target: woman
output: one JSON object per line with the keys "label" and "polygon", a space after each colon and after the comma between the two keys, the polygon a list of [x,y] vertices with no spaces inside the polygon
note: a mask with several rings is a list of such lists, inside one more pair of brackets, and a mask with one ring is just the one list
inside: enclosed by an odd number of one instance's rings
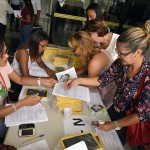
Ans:
{"label": "woman", "polygon": [[87,7],[86,11],[86,15],[87,21],[94,19],[98,19],[102,21],[104,21],[102,10],[98,3],[92,3]]}
{"label": "woman", "polygon": [[119,35],[111,32],[110,31],[109,27],[102,21],[97,19],[93,19],[93,20],[88,21],[85,26],[85,31],[90,34],[91,38],[97,43],[100,48],[105,49],[109,54],[110,52],[110,54],[114,60],[116,59],[118,55],[117,54],[115,51],[116,43],[116,41]]}
{"label": "woman", "polygon": [[32,20],[34,13],[33,7],[31,1],[32,0],[23,0],[24,2],[24,6],[21,12],[21,16],[23,17],[18,17],[16,18],[21,20],[20,36],[20,39],[21,43],[26,41],[31,34],[31,33],[33,29]]}
{"label": "woman", "polygon": [[[54,71],[47,67],[45,63],[43,62],[41,58],[44,52],[44,51],[48,44],[48,36],[45,32],[41,30],[36,30],[38,31],[33,32],[29,39],[24,43],[20,45],[20,46],[16,52],[12,63],[11,65],[15,71],[19,74],[23,76],[27,76],[44,77],[54,77]],[[16,99],[21,90],[22,86],[12,82],[12,84],[11,89],[14,91],[14,95],[13,93],[14,98],[12,99]]]}
{"label": "woman", "polygon": [[117,131],[120,138],[123,144],[125,143],[126,127],[133,124],[144,121],[150,121],[150,72],[147,76],[142,92],[140,96],[140,100],[135,108],[136,112],[130,115],[126,115],[126,111],[130,108],[133,101],[137,93],[138,87],[141,79],[144,73],[148,70],[150,70],[150,65],[149,61],[145,58],[144,54],[150,47],[150,20],[145,23],[144,28],[134,27],[136,28],[131,28],[122,33],[117,40],[117,52],[119,57],[106,72],[102,73],[99,77],[89,78],[79,78],[67,81],[65,85],[66,89],[77,85],[100,86],[102,87],[114,81],[117,85],[117,90],[113,99],[113,104],[108,111],[112,121],[106,121],[103,125],[99,125],[99,128],[106,131],[112,130],[118,126],[121,130]]}
{"label": "woman", "polygon": [[10,65],[8,61],[8,53],[7,55],[8,50],[2,38],[0,38],[0,140],[2,140],[5,136],[7,129],[4,123],[4,117],[10,114],[24,106],[31,106],[35,105],[40,102],[41,98],[39,98],[35,96],[28,96],[21,100],[11,105],[7,106],[5,106],[6,102],[6,98],[8,94],[8,92],[10,88],[10,80],[17,83],[17,84],[26,85],[40,85],[42,84],[49,87],[53,87],[56,82],[56,80],[50,78],[46,79],[42,78],[42,79],[34,77],[23,77],[16,73]]}
{"label": "woman", "polygon": [[110,55],[104,50],[100,49],[97,47],[95,47],[93,42],[90,36],[84,31],[80,31],[71,35],[68,40],[68,44],[71,48],[73,53],[79,58],[84,66],[81,68],[77,70],[77,75],[81,75],[86,71],[88,71],[88,77],[92,77],[97,76],[101,73],[109,68],[112,63],[112,60]]}
{"label": "woman", "polygon": [[33,32],[29,39],[24,43],[20,45],[18,49],[15,54],[14,59],[12,63],[12,66],[14,70],[18,73],[23,76],[30,76],[45,77],[49,77],[54,76],[55,72],[46,66],[46,65],[42,60],[42,58],[41,58],[44,52],[46,47],[47,47],[49,38],[47,34],[43,31],[42,30],[38,30],[34,32]]}

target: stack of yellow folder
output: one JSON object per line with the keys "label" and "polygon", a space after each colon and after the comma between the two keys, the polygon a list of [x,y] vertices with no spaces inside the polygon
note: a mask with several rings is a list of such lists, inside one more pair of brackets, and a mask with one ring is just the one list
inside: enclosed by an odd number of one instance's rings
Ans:
{"label": "stack of yellow folder", "polygon": [[51,47],[47,47],[44,52],[43,57],[45,59],[49,61],[52,61],[53,63],[55,55],[58,53],[59,49],[57,48]]}
{"label": "stack of yellow folder", "polygon": [[68,56],[56,55],[54,59],[54,66],[60,66],[66,64],[68,65],[69,63],[69,57]]}
{"label": "stack of yellow folder", "polygon": [[72,54],[71,50],[59,49],[58,53],[59,55],[68,56],[70,57]]}
{"label": "stack of yellow folder", "polygon": [[58,96],[56,97],[57,101],[57,108],[62,111],[65,107],[69,107],[72,108],[74,114],[75,113],[81,113],[82,111],[82,102],[83,101],[72,98]]}

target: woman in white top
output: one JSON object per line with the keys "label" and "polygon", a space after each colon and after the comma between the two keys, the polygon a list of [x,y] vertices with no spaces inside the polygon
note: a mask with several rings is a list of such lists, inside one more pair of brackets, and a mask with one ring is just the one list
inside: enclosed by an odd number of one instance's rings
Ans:
{"label": "woman in white top", "polygon": [[72,48],[72,52],[80,59],[83,65],[83,67],[77,70],[77,75],[81,75],[87,71],[88,73],[88,77],[94,77],[98,75],[109,68],[109,67],[112,63],[113,60],[112,60],[110,55],[106,51],[101,49],[97,47],[95,47],[95,45],[91,38],[89,34],[88,34],[84,31],[80,31],[73,34],[69,37],[68,42],[69,46]]}

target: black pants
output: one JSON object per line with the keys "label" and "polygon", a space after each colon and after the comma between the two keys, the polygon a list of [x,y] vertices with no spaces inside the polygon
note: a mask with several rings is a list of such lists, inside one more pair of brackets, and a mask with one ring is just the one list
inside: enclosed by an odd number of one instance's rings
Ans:
{"label": "black pants", "polygon": [[[127,115],[123,112],[119,112],[121,113],[117,112],[114,108],[114,105],[113,105],[108,109],[108,113],[112,121],[118,120],[126,116]],[[122,127],[121,130],[116,130],[117,133],[119,137],[121,142],[123,145],[126,144],[126,139],[125,139],[127,128],[128,127]]]}
{"label": "black pants", "polygon": [[[14,19],[15,18],[14,13],[10,15],[10,27],[14,26],[13,25]],[[11,4],[11,6],[13,9],[14,10],[20,10],[20,5],[15,5]],[[17,30],[19,27],[20,26],[19,19],[16,19],[16,24],[15,29]]]}
{"label": "black pants", "polygon": [[2,24],[1,22],[0,25],[0,37],[4,37],[6,29],[6,25]]}

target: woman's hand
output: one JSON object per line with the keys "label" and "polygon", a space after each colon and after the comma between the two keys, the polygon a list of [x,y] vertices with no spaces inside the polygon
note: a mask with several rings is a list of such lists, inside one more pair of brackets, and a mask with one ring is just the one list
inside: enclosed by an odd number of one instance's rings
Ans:
{"label": "woman's hand", "polygon": [[36,95],[30,95],[28,96],[23,99],[22,100],[22,101],[25,107],[26,106],[33,106],[39,103],[42,98],[43,97],[40,97]]}
{"label": "woman's hand", "polygon": [[49,76],[50,77],[55,76],[55,71],[52,70],[48,68],[47,67],[46,72]]}
{"label": "woman's hand", "polygon": [[99,124],[99,127],[98,127],[100,130],[109,131],[113,129],[114,129],[113,122],[111,121],[105,121],[105,123],[103,124]]}
{"label": "woman's hand", "polygon": [[65,89],[69,89],[80,84],[79,82],[79,78],[75,78],[77,79],[70,79],[65,82],[64,87]]}
{"label": "woman's hand", "polygon": [[46,86],[49,87],[53,87],[57,82],[58,81],[52,78],[47,78],[49,79],[41,79],[41,83]]}

